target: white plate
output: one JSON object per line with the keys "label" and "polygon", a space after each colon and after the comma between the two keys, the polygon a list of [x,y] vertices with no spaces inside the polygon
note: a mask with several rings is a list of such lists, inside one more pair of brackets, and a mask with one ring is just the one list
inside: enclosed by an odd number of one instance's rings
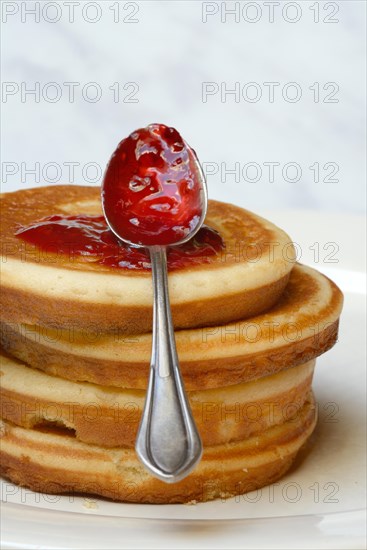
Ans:
{"label": "white plate", "polygon": [[176,548],[230,549],[245,548],[341,548],[356,549],[365,547],[364,531],[365,511],[365,346],[365,291],[361,237],[361,218],[320,215],[314,212],[280,212],[266,215],[290,232],[302,251],[301,260],[328,274],[345,291],[345,305],[342,317],[339,342],[333,349],[318,360],[314,383],[320,416],[312,450],[297,467],[276,484],[237,498],[195,505],[132,505],[79,497],[37,494],[4,481],[1,486],[2,500],[2,549],[59,549]]}

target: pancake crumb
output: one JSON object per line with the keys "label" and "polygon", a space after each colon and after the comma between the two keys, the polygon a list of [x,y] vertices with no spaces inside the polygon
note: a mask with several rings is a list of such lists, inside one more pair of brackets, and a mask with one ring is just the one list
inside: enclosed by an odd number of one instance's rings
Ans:
{"label": "pancake crumb", "polygon": [[195,499],[190,501],[183,503],[188,506],[192,506],[197,504],[197,502]]}
{"label": "pancake crumb", "polygon": [[97,502],[94,500],[88,498],[84,498],[83,508],[84,507],[88,509],[97,509],[99,508]]}

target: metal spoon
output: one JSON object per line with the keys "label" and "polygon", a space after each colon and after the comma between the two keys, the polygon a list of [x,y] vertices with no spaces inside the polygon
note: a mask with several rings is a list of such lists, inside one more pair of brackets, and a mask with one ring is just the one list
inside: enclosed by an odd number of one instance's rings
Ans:
{"label": "metal spoon", "polygon": [[[169,299],[166,251],[166,246],[149,246],[151,260],[154,296],[153,317],[152,348],[149,380],[144,408],[137,436],[135,448],[138,456],[148,471],[161,480],[168,483],[175,483],[187,476],[201,459],[202,453],[202,443],[193,418],[181,375],[177,353]],[[202,226],[207,210],[207,191],[205,179],[201,166],[196,158],[197,179],[202,199],[202,212],[196,227],[184,238],[173,245],[183,244],[192,238]],[[110,228],[119,239],[134,246],[142,246],[126,239],[114,230],[105,212],[106,220]]]}

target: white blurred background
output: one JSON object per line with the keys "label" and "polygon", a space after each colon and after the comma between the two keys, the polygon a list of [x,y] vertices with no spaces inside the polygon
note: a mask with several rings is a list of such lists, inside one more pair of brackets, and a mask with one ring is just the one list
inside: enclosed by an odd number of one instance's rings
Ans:
{"label": "white blurred background", "polygon": [[79,2],[2,2],[3,47],[2,52],[2,191],[57,183],[99,185],[105,165],[118,142],[133,130],[152,122],[162,122],[176,127],[197,152],[207,174],[210,197],[237,203],[256,211],[292,209],[312,209],[331,212],[363,213],[365,206],[365,107],[365,1],[299,2],[207,2],[193,1]]}

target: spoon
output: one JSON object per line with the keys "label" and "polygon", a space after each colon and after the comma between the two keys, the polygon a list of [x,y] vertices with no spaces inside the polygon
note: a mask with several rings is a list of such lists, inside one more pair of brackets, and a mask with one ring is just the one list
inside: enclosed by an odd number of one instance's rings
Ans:
{"label": "spoon", "polygon": [[114,234],[125,243],[135,246],[148,248],[151,260],[154,298],[153,312],[152,347],[149,379],[144,408],[139,428],[135,447],[138,457],[149,472],[164,482],[174,483],[186,477],[202,458],[202,443],[193,418],[181,375],[175,340],[168,289],[167,264],[167,246],[183,244],[192,238],[202,226],[207,211],[207,192],[204,174],[195,154],[183,140],[175,129],[155,124],[135,132],[120,143],[107,168],[102,187],[102,204],[107,223]]}

